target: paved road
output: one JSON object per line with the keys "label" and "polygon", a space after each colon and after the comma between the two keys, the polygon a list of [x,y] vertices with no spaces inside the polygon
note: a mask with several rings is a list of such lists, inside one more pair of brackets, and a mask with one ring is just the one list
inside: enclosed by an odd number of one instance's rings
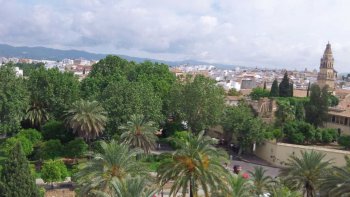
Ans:
{"label": "paved road", "polygon": [[280,169],[275,167],[271,167],[262,165],[259,165],[242,161],[236,160],[234,160],[231,162],[230,169],[233,169],[233,165],[239,165],[241,166],[243,171],[247,172],[255,170],[254,169],[254,167],[261,166],[268,171],[265,173],[273,178],[274,178],[279,175],[279,171]]}

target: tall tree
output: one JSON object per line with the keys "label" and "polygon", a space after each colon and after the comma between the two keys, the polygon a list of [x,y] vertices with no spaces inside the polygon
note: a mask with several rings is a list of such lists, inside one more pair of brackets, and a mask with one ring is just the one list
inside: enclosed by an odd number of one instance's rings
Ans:
{"label": "tall tree", "polygon": [[322,179],[322,175],[327,173],[325,173],[330,165],[330,161],[324,161],[325,154],[313,151],[309,152],[305,152],[301,151],[301,158],[293,155],[289,158],[285,168],[282,168],[280,176],[287,180],[285,184],[291,188],[302,190],[307,197],[315,197],[320,184]]}
{"label": "tall tree", "polygon": [[172,98],[171,107],[172,113],[177,112],[182,119],[182,120],[186,121],[189,128],[193,132],[197,133],[205,129],[218,123],[221,115],[224,108],[224,90],[216,85],[215,81],[204,76],[198,75],[192,81],[188,81],[183,85],[180,84],[178,87],[174,88],[171,96]]}
{"label": "tall tree", "polygon": [[193,134],[188,135],[186,141],[178,141],[181,148],[174,152],[172,159],[161,164],[158,170],[157,174],[160,185],[163,185],[170,181],[174,181],[171,187],[170,195],[175,195],[180,192],[184,197],[186,194],[186,190],[189,189],[190,197],[197,196],[200,187],[203,191],[206,197],[210,195],[210,191],[217,191],[219,190],[226,191],[225,178],[228,172],[220,162],[224,161],[227,155],[222,151],[217,150],[213,145],[213,141],[211,138],[204,136],[204,132],[200,132],[197,137]]}
{"label": "tall tree", "polygon": [[157,138],[155,134],[158,128],[154,127],[155,123],[151,121],[147,121],[143,115],[137,114],[139,115],[132,115],[129,121],[124,125],[119,127],[119,129],[124,130],[124,131],[121,136],[121,141],[129,145],[133,148],[137,147],[143,149],[145,153],[149,154],[151,150],[155,148],[156,144],[156,140]]}
{"label": "tall tree", "polygon": [[289,86],[290,90],[289,97],[293,97],[294,93],[294,87],[293,83],[290,83]]}
{"label": "tall tree", "polygon": [[231,142],[234,138],[236,143],[240,146],[239,150],[239,154],[251,147],[254,143],[258,143],[262,142],[269,137],[268,133],[262,122],[259,118],[255,118],[251,108],[244,103],[240,103],[237,107],[229,107],[224,110],[224,112],[221,123],[223,125],[226,141]]}
{"label": "tall tree", "polygon": [[266,90],[267,89],[266,85],[266,81],[264,81],[263,89]]}
{"label": "tall tree", "polygon": [[113,188],[113,180],[116,179],[123,181],[129,176],[135,176],[137,175],[142,176],[146,176],[148,173],[147,168],[141,163],[136,161],[135,157],[143,150],[135,149],[131,149],[125,144],[120,144],[116,141],[112,140],[109,144],[103,141],[100,143],[101,149],[94,153],[90,154],[91,159],[85,162],[78,165],[78,170],[74,177],[76,178],[79,190],[80,195],[85,196],[89,195],[93,191],[102,191],[106,193],[111,195],[114,193]]}
{"label": "tall tree", "polygon": [[142,114],[148,119],[157,122],[157,123],[162,121],[164,117],[162,113],[162,101],[160,97],[154,93],[153,89],[150,84],[138,82],[130,82],[125,81],[121,82],[116,82],[109,85],[105,90],[102,95],[101,102],[104,108],[108,110],[108,120],[106,130],[107,134],[112,134],[118,130],[118,127],[128,122],[130,117],[130,116],[134,114]]}
{"label": "tall tree", "polygon": [[107,114],[105,110],[101,107],[97,101],[91,101],[93,102],[81,100],[73,103],[71,109],[66,112],[65,117],[65,121],[68,127],[72,129],[74,133],[76,133],[81,137],[88,141],[95,138],[100,135],[101,135],[105,127],[107,120]]}
{"label": "tall tree", "polygon": [[304,103],[302,102],[296,102],[295,105],[295,119],[300,121],[304,121],[305,119],[305,114]]}
{"label": "tall tree", "polygon": [[25,196],[32,197],[39,197],[39,191],[35,183],[35,179],[30,172],[29,163],[22,150],[20,143],[17,143],[15,147],[11,150],[9,156],[5,162],[3,166],[2,172],[0,178],[0,196],[17,197],[21,197]]}
{"label": "tall tree", "polygon": [[79,97],[79,81],[77,76],[70,72],[62,72],[55,68],[53,69],[46,69],[41,67],[37,69],[30,72],[29,80],[27,82],[27,87],[31,94],[31,102],[44,109],[54,118],[58,120],[62,118],[62,112],[67,109],[70,104],[76,101]]}
{"label": "tall tree", "polygon": [[327,174],[323,181],[321,185],[321,193],[325,194],[328,196],[336,197],[349,196],[350,194],[350,161],[349,157],[345,157],[345,158],[347,162],[346,166],[340,167],[333,167],[329,174]]}
{"label": "tall tree", "polygon": [[150,83],[152,86],[154,91],[160,98],[164,99],[168,94],[171,88],[173,83],[175,83],[176,79],[176,76],[172,73],[170,72],[169,67],[169,66],[162,63],[161,64],[157,63],[154,63],[150,61],[146,61],[144,62],[136,65],[134,70],[129,73],[128,80],[130,81],[134,81],[146,83]]}
{"label": "tall tree", "polygon": [[292,105],[291,105],[289,100],[285,100],[280,99],[282,100],[278,100],[277,105],[278,103],[278,108],[276,112],[275,111],[276,117],[276,125],[279,126],[283,126],[286,122],[293,121],[295,118],[295,107]]}
{"label": "tall tree", "polygon": [[111,194],[105,193],[107,192],[96,191],[92,192],[98,196],[96,197],[154,197],[158,190],[152,183],[150,180],[144,177],[140,176],[132,177],[128,176],[125,180],[114,179],[112,182],[112,190]]}
{"label": "tall tree", "polygon": [[307,97],[309,97],[310,93],[310,87],[311,83],[309,81],[307,89]]}
{"label": "tall tree", "polygon": [[17,77],[12,64],[8,64],[6,65],[0,66],[0,133],[10,133],[17,132],[20,128],[20,123],[23,118],[25,114],[25,111],[29,103],[29,94],[25,87],[25,83],[23,78]]}
{"label": "tall tree", "polygon": [[282,97],[290,97],[290,92],[291,94],[290,88],[290,84],[288,74],[289,73],[285,72],[284,76],[280,84],[279,85],[279,96]]}
{"label": "tall tree", "polygon": [[327,115],[329,103],[329,101],[328,96],[329,98],[328,89],[326,85],[321,91],[319,86],[316,84],[311,85],[311,90],[310,99],[308,103],[306,103],[305,108],[306,121],[312,124],[316,127],[324,125],[323,124],[323,122],[327,120]]}
{"label": "tall tree", "polygon": [[254,168],[254,171],[248,172],[251,174],[253,182],[253,190],[257,196],[263,196],[266,192],[267,194],[272,184],[272,177],[269,176],[265,174],[267,170],[260,166]]}
{"label": "tall tree", "polygon": [[117,56],[108,55],[106,58],[102,59],[97,63],[92,66],[92,70],[86,78],[82,80],[81,85],[81,94],[84,99],[93,100],[100,100],[102,92],[109,86],[109,84],[121,81],[126,81],[129,73],[135,69],[136,63],[132,62],[128,62],[128,61]]}
{"label": "tall tree", "polygon": [[272,84],[270,92],[270,95],[268,96],[273,97],[278,97],[279,95],[279,88],[277,79],[275,79]]}
{"label": "tall tree", "polygon": [[32,127],[38,130],[41,130],[41,126],[47,122],[49,118],[49,115],[46,109],[42,106],[40,102],[34,102],[36,101],[32,102],[26,111],[25,119],[30,122],[31,127]]}

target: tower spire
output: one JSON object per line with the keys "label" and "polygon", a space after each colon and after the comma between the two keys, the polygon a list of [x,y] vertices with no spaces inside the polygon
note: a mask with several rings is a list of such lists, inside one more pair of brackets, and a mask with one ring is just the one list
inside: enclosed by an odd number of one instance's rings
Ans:
{"label": "tower spire", "polygon": [[330,89],[334,89],[335,85],[335,72],[333,66],[334,62],[333,53],[332,55],[331,45],[328,40],[328,42],[326,46],[326,48],[320,62],[320,71],[318,74],[317,80],[319,85],[321,88],[325,86],[326,85],[328,85]]}

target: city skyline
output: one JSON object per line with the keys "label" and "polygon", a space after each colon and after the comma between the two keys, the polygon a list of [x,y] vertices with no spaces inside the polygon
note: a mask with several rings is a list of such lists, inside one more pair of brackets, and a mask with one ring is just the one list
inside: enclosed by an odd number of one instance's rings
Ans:
{"label": "city skyline", "polygon": [[189,59],[208,62],[247,66],[252,66],[294,69],[318,69],[323,50],[328,41],[332,44],[333,52],[335,60],[334,67],[338,72],[348,72],[347,66],[350,62],[350,41],[347,37],[350,32],[350,26],[345,25],[348,17],[347,9],[350,5],[348,1],[282,1],[221,1],[199,0],[190,2],[184,1],[169,2],[159,1],[109,1],[105,0],[63,1],[8,1],[0,0],[3,10],[0,15],[4,20],[0,21],[0,42],[17,46],[41,46],[62,49],[75,49],[98,53],[109,53],[174,61]]}

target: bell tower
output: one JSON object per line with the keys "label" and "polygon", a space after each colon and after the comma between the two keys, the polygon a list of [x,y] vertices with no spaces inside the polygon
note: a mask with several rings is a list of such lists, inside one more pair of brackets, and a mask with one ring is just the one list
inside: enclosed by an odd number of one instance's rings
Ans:
{"label": "bell tower", "polygon": [[332,91],[335,89],[335,84],[336,72],[333,67],[334,63],[334,60],[332,52],[330,43],[328,42],[322,58],[321,59],[320,66],[320,70],[318,74],[317,80],[317,84],[322,88],[327,85],[329,86],[329,90]]}

